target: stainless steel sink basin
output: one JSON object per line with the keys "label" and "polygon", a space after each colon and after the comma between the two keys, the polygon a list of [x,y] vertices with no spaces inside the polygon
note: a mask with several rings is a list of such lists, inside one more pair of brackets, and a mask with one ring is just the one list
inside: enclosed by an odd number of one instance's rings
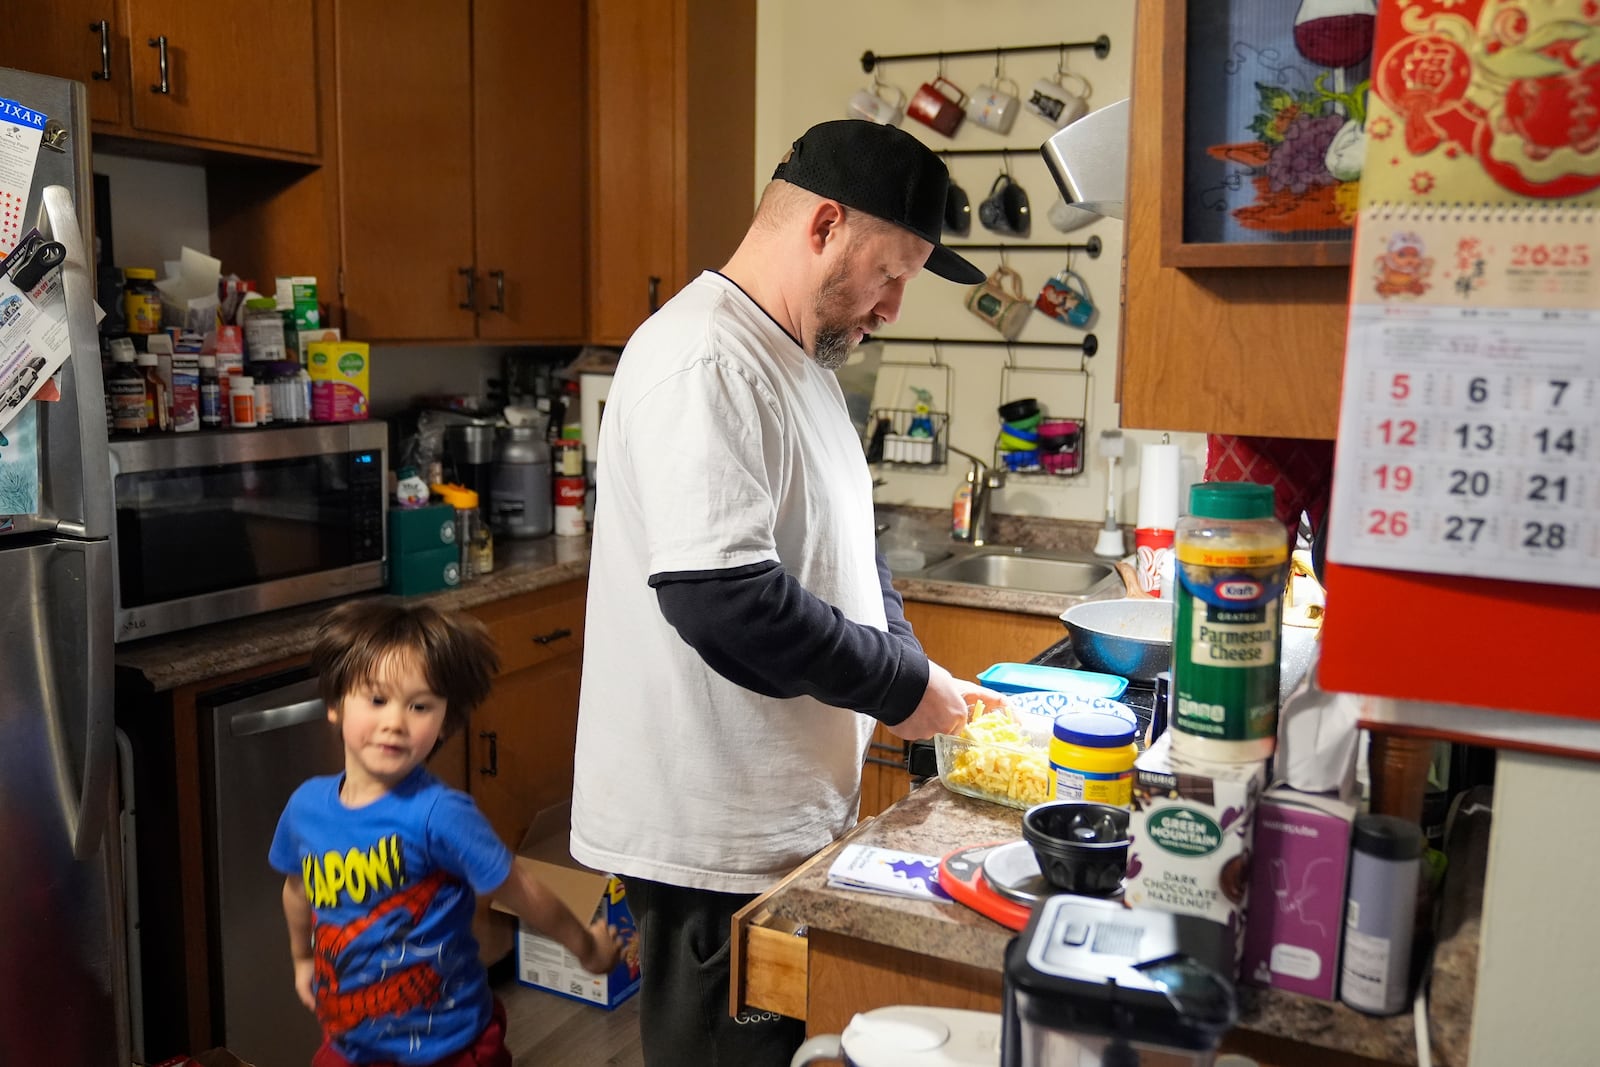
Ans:
{"label": "stainless steel sink basin", "polygon": [[1067,595],[1081,595],[1089,592],[1116,572],[1109,563],[1078,558],[1062,553],[1012,548],[985,548],[928,566],[922,576],[931,580],[958,582],[998,588]]}

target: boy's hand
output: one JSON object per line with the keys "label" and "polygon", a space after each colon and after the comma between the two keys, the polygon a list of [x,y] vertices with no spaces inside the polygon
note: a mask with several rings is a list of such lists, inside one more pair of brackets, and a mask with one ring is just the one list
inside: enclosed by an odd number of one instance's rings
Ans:
{"label": "boy's hand", "polygon": [[607,924],[604,920],[597,920],[587,928],[589,947],[578,957],[581,964],[590,974],[607,974],[615,967],[622,953],[623,945],[616,926]]}
{"label": "boy's hand", "polygon": [[313,991],[314,973],[314,961],[309,958],[302,960],[296,960],[294,964],[295,984],[297,993],[302,1004],[309,1010],[315,1012],[316,1008]]}

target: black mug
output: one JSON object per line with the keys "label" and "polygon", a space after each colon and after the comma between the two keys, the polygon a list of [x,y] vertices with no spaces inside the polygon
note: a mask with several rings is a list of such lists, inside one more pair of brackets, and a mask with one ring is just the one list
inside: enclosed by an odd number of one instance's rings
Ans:
{"label": "black mug", "polygon": [[944,217],[944,232],[964,237],[969,235],[971,230],[971,208],[968,195],[953,179],[948,186]]}
{"label": "black mug", "polygon": [[1002,173],[996,180],[988,196],[979,206],[979,219],[985,227],[995,233],[1007,236],[1028,237],[1031,227],[1031,214],[1028,197],[1024,189],[1007,174]]}

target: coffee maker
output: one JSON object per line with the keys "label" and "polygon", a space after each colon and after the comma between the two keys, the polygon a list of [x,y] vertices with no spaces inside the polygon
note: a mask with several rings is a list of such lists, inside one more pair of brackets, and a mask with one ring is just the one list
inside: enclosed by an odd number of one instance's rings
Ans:
{"label": "coffee maker", "polygon": [[443,466],[445,479],[477,492],[480,502],[480,511],[486,516],[490,514],[497,419],[451,412],[445,414],[445,429],[443,443]]}

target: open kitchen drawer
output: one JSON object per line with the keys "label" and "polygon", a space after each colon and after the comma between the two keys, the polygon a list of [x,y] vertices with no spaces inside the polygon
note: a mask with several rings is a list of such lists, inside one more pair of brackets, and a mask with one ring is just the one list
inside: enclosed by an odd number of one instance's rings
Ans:
{"label": "open kitchen drawer", "polygon": [[868,815],[843,837],[817,852],[766,892],[735,913],[732,920],[730,970],[730,1014],[736,1016],[746,1009],[768,1011],[803,1020],[807,1018],[809,964],[806,928],[773,913],[769,902],[798,878],[820,866],[825,870],[845,844],[863,832],[874,821]]}

